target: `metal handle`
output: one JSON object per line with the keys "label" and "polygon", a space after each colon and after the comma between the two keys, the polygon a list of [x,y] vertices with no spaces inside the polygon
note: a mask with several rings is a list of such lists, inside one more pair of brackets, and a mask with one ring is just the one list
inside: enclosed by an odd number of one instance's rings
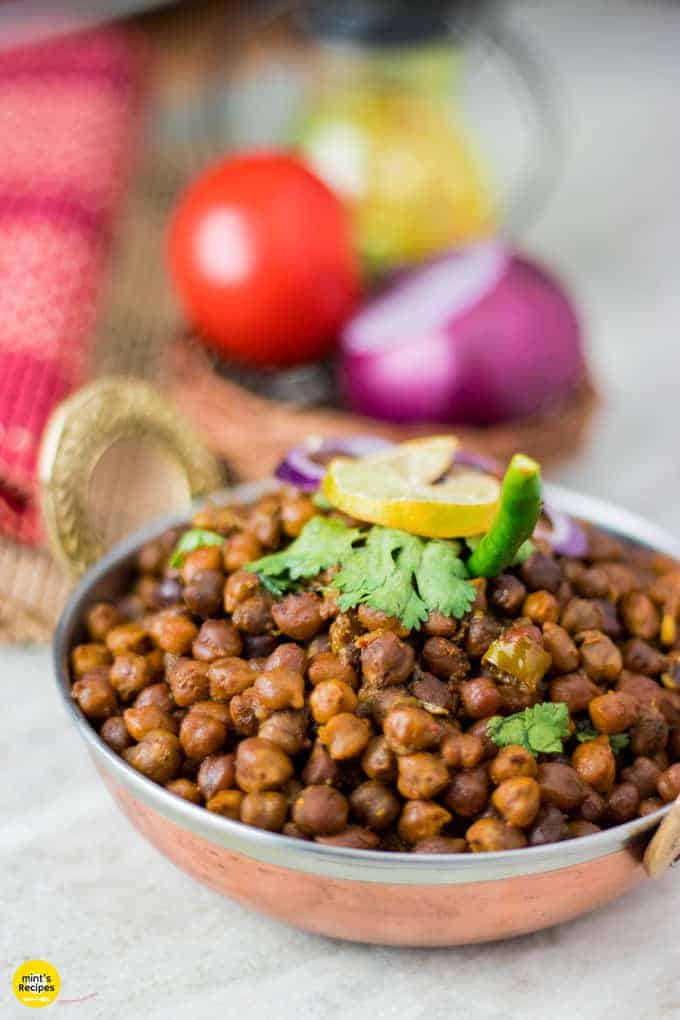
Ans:
{"label": "metal handle", "polygon": [[643,860],[643,864],[649,877],[659,878],[667,871],[680,856],[680,797],[678,797],[669,812],[659,826],[647,847]]}
{"label": "metal handle", "polygon": [[79,575],[100,558],[104,551],[102,539],[93,521],[90,506],[90,486],[95,469],[105,453],[122,440],[151,440],[169,454],[182,473],[191,499],[206,495],[223,485],[222,471],[217,461],[196,436],[192,428],[153,386],[141,380],[127,377],[107,376],[88,384],[59,405],[49,421],[42,440],[38,465],[41,505],[48,543],[53,554],[75,575]]}

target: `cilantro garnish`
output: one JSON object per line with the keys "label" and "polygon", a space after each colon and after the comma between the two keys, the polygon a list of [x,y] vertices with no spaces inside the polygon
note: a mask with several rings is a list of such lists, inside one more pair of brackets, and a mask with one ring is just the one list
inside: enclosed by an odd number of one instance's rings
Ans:
{"label": "cilantro garnish", "polygon": [[298,537],[284,550],[266,556],[247,565],[247,569],[258,574],[263,585],[276,596],[296,589],[299,579],[314,577],[323,570],[346,560],[352,551],[352,547],[362,536],[359,528],[349,528],[339,520],[318,516],[308,521]]}
{"label": "cilantro garnish", "polygon": [[223,544],[225,540],[224,536],[206,529],[194,528],[186,531],[179,540],[174,550],[170,559],[170,566],[174,568],[181,567],[184,561],[185,555],[198,549],[209,546],[218,546]]}
{"label": "cilantro garnish", "polygon": [[476,589],[466,578],[466,569],[459,557],[459,543],[442,541],[428,541],[398,530],[375,526],[367,530],[349,528],[340,521],[317,516],[307,523],[298,538],[285,549],[247,565],[248,569],[258,574],[263,584],[275,595],[281,595],[296,588],[300,579],[313,577],[330,566],[341,567],[329,584],[340,592],[339,606],[344,611],[363,603],[396,617],[409,629],[413,629],[426,619],[430,609],[460,618],[469,610],[476,596]]}
{"label": "cilantro garnish", "polygon": [[[629,735],[624,732],[619,734],[609,734],[609,742],[613,752],[617,754],[621,753],[628,745],[630,740]],[[585,727],[576,732],[576,739],[580,742],[587,742],[596,739],[603,735],[591,727]]]}
{"label": "cilantro garnish", "polygon": [[569,735],[569,712],[565,703],[542,703],[507,717],[493,716],[486,725],[489,738],[500,747],[516,744],[524,747],[534,754],[545,753],[560,753],[563,749],[562,741]]}

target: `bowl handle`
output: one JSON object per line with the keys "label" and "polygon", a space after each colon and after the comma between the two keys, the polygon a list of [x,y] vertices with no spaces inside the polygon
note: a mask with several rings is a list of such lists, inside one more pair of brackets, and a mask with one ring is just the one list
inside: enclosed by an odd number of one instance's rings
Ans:
{"label": "bowl handle", "polygon": [[643,864],[649,877],[657,878],[664,874],[673,864],[680,855],[680,797],[678,797],[669,812],[662,821],[648,845],[643,860]]}
{"label": "bowl handle", "polygon": [[218,462],[195,434],[192,427],[152,385],[139,379],[119,376],[107,376],[95,380],[70,396],[57,407],[46,426],[41,445],[38,468],[41,507],[48,543],[53,554],[74,575],[80,575],[104,553],[103,543],[92,518],[90,503],[90,486],[95,469],[104,454],[119,442],[127,440],[149,440],[166,451],[181,471],[188,495],[192,500],[213,492],[223,484],[223,474]]}

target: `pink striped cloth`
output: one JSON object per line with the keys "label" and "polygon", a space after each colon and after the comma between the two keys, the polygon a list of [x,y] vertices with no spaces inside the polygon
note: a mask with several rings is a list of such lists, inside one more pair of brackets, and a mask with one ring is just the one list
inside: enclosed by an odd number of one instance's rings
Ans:
{"label": "pink striped cloth", "polygon": [[0,533],[30,544],[38,544],[41,534],[36,487],[37,454],[44,425],[54,405],[85,377],[113,211],[122,191],[133,145],[142,63],[138,40],[124,28],[106,28],[0,54]]}

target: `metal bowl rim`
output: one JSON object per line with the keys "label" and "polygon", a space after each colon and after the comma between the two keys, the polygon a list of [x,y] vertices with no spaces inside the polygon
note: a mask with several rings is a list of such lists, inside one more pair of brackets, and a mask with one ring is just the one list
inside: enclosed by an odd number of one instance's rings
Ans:
{"label": "metal bowl rim", "polygon": [[[620,851],[635,844],[642,835],[654,829],[671,808],[670,804],[647,816],[592,835],[542,846],[481,854],[420,854],[352,849],[327,846],[257,829],[219,816],[178,797],[136,771],[105,744],[71,698],[68,659],[73,634],[82,619],[83,608],[93,588],[111,572],[124,565],[144,542],[191,517],[192,507],[183,512],[151,522],[120,542],[84,575],[70,597],[62,613],[54,638],[54,662],[57,684],[66,711],[82,736],[97,764],[142,801],[183,828],[215,844],[259,860],[302,871],[352,880],[423,885],[474,882],[521,876],[560,869]],[[616,534],[680,559],[680,540],[640,516],[609,503],[554,485],[545,485],[545,493],[552,505]],[[237,486],[210,497],[217,502],[249,501],[281,485],[271,478],[261,482]]]}

